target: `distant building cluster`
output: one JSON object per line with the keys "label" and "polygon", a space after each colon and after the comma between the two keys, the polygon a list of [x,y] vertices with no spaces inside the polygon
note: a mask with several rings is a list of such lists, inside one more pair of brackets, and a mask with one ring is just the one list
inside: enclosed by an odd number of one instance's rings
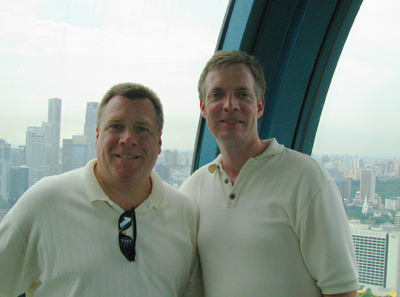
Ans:
{"label": "distant building cluster", "polygon": [[[355,156],[344,155],[340,156],[335,155],[333,156],[323,155],[320,159],[321,162],[334,179],[341,193],[344,203],[351,205],[356,205],[364,207],[364,211],[369,212],[373,212],[377,216],[388,213],[381,209],[397,211],[400,205],[399,197],[384,197],[384,204],[381,197],[376,194],[376,180],[386,181],[390,180],[399,179],[400,167],[400,162],[395,159],[388,160],[359,158]],[[360,180],[360,189],[353,198],[351,192],[351,180]]]}
{"label": "distant building cluster", "polygon": [[184,181],[190,176],[193,156],[193,152],[191,151],[181,152],[177,150],[170,150],[166,149],[168,150],[163,150],[159,156],[155,166],[155,170],[160,176],[162,180],[168,183],[178,189]]}
{"label": "distant building cluster", "polygon": [[[361,291],[370,289],[380,296],[388,296],[392,293],[400,290],[400,207],[400,197],[380,197],[376,192],[376,184],[377,180],[385,181],[399,179],[400,163],[396,159],[386,160],[370,160],[353,156],[331,156],[323,155],[320,160],[334,179],[342,196],[344,204],[360,207],[362,214],[374,217],[379,217],[386,215],[393,219],[395,223],[386,222],[377,227],[367,224],[362,224],[360,220],[353,220],[349,222],[354,244],[360,284],[362,285]],[[351,193],[352,180],[360,181],[360,187],[353,197]]]}
{"label": "distant building cluster", "polygon": [[[12,204],[32,185],[44,177],[62,173],[85,166],[87,162],[96,157],[97,152],[95,147],[97,120],[98,102],[87,102],[84,130],[82,135],[73,135],[71,139],[62,139],[62,147],[60,147],[61,112],[62,99],[54,98],[48,100],[48,117],[47,122],[43,122],[41,126],[27,126],[25,145],[21,145],[17,148],[13,147],[5,140],[0,138],[0,198],[7,200]],[[155,168],[156,172],[160,175],[163,180],[177,188],[190,176],[193,152],[180,152],[176,150],[163,150],[158,159]]]}
{"label": "distant building cluster", "polygon": [[6,199],[12,204],[31,186],[43,177],[54,175],[84,166],[88,161],[96,157],[96,148],[95,150],[97,111],[99,103],[95,102],[87,102],[86,117],[83,135],[73,135],[71,139],[63,139],[63,148],[60,147],[61,114],[62,100],[57,98],[53,98],[48,100],[48,115],[47,122],[42,122],[42,126],[31,126],[27,127],[25,145],[21,145],[17,148],[13,148],[6,140],[0,138],[0,198]]}

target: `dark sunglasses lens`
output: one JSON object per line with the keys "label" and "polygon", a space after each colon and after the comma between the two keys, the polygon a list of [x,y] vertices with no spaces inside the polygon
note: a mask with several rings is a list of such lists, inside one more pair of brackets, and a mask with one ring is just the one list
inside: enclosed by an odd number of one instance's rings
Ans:
{"label": "dark sunglasses lens", "polygon": [[127,229],[131,226],[132,222],[132,218],[131,213],[127,214],[128,213],[124,213],[120,218],[119,221],[119,225],[120,231],[123,231]]}
{"label": "dark sunglasses lens", "polygon": [[[135,251],[136,229],[136,224],[134,221],[134,210],[130,211],[128,211],[123,214],[120,216],[118,225],[119,229],[119,243],[121,251],[126,258],[130,261],[135,261],[135,255],[136,255]],[[133,234],[133,238],[123,233],[126,230],[132,226],[133,223],[133,229],[134,227]]]}
{"label": "dark sunglasses lens", "polygon": [[131,237],[127,236],[123,234],[120,234],[119,239],[120,247],[121,251],[126,258],[130,261],[134,261],[135,257],[135,250],[134,243]]}

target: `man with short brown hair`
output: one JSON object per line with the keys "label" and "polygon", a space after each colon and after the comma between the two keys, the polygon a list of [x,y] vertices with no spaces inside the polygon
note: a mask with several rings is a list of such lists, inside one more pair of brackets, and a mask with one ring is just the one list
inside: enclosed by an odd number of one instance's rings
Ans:
{"label": "man with short brown hair", "polygon": [[163,122],[163,115],[160,101],[154,92],[139,84],[126,83],[115,86],[108,91],[100,105],[96,144],[97,159],[90,161],[85,167],[56,176],[44,178],[29,189],[17,202],[0,224],[0,296],[17,296],[26,291],[28,296],[171,296],[202,296],[202,282],[196,249],[198,210],[192,199],[162,181],[152,169],[161,150],[161,134]]}
{"label": "man with short brown hair", "polygon": [[296,296],[307,297],[328,296],[357,297],[358,282],[357,269],[351,235],[339,192],[328,172],[317,162],[308,156],[285,148],[274,139],[263,140],[258,137],[257,120],[263,115],[265,84],[262,68],[255,58],[239,51],[220,51],[213,56],[205,67],[199,81],[200,106],[202,116],[206,119],[209,130],[216,139],[221,154],[212,162],[197,170],[180,188],[197,202],[200,216],[199,222],[198,246],[204,279],[205,297],[233,296]]}

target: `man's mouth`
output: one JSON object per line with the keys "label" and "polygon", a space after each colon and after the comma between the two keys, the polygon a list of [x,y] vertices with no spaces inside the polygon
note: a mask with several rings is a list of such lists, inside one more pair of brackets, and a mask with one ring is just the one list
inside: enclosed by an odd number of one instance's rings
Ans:
{"label": "man's mouth", "polygon": [[119,158],[134,159],[140,158],[138,156],[134,156],[122,155],[115,155]]}
{"label": "man's mouth", "polygon": [[221,122],[230,124],[241,123],[243,122],[239,120],[221,120]]}

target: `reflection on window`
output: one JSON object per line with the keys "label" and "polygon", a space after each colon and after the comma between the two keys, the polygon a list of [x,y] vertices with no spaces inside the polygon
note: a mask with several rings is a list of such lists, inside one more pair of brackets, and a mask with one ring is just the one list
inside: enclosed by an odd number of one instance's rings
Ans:
{"label": "reflection on window", "polygon": [[0,77],[2,105],[0,112],[0,166],[0,212],[4,213],[9,207],[8,198],[13,203],[32,184],[44,176],[63,172],[81,167],[90,159],[96,156],[94,148],[97,106],[104,94],[112,85],[123,82],[136,82],[148,86],[159,95],[164,105],[165,123],[163,134],[163,151],[157,164],[160,173],[175,186],[179,186],[189,172],[199,116],[199,104],[197,92],[197,81],[203,67],[215,49],[228,1],[140,0],[136,1],[88,0],[76,1],[52,0],[40,1],[17,0],[0,2]]}
{"label": "reflection on window", "polygon": [[335,72],[322,115],[314,145],[313,156],[321,161],[335,180],[342,195],[352,231],[355,247],[360,278],[365,290],[370,287],[374,291],[380,290],[386,294],[392,290],[400,290],[399,274],[400,258],[400,235],[395,231],[400,231],[400,214],[398,214],[400,203],[400,182],[399,175],[400,169],[399,154],[400,140],[398,127],[400,104],[399,96],[400,90],[400,57],[398,53],[400,46],[400,37],[398,30],[400,23],[400,2],[393,0],[383,2],[373,1],[364,1],[353,26]]}

